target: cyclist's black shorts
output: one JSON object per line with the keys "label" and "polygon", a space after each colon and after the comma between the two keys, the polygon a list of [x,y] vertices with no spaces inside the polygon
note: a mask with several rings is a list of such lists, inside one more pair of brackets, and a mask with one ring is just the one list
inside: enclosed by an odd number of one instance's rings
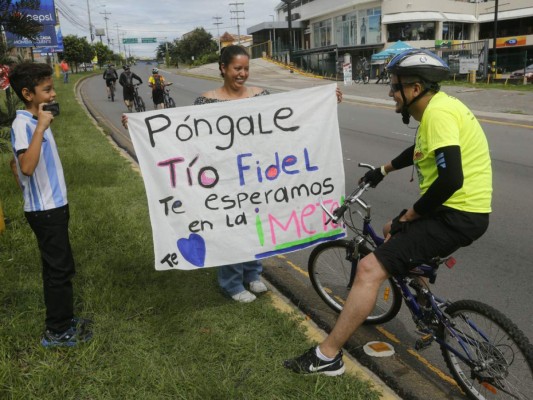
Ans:
{"label": "cyclist's black shorts", "polygon": [[475,213],[459,211],[448,207],[443,206],[429,216],[418,219],[408,224],[405,231],[397,233],[375,250],[374,254],[390,275],[405,275],[412,266],[411,261],[416,260],[429,260],[437,256],[446,257],[461,247],[467,246],[480,237],[487,230],[489,222],[489,213]]}
{"label": "cyclist's black shorts", "polygon": [[106,79],[106,86],[108,87],[112,85],[116,80],[115,78],[111,79]]}
{"label": "cyclist's black shorts", "polygon": [[123,96],[124,100],[131,101],[133,101],[134,97],[134,86],[132,85],[127,85],[123,87]]}
{"label": "cyclist's black shorts", "polygon": [[163,89],[154,89],[152,93],[152,96],[154,104],[160,104],[164,103],[164,93]]}

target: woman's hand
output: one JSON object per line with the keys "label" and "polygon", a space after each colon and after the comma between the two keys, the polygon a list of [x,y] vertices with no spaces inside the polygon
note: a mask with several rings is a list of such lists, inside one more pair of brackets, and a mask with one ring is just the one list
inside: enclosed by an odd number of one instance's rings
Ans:
{"label": "woman's hand", "polygon": [[121,121],[122,124],[125,129],[128,129],[128,116],[126,114],[122,114]]}
{"label": "woman's hand", "polygon": [[343,98],[343,94],[341,90],[337,86],[336,91],[337,103],[341,103]]}

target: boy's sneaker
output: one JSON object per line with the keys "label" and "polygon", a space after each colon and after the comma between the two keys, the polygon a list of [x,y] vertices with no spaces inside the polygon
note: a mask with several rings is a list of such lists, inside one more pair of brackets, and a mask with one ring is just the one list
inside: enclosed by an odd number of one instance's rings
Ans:
{"label": "boy's sneaker", "polygon": [[255,295],[246,290],[243,291],[231,296],[233,300],[244,303],[248,303],[253,301],[257,298],[256,297]]}
{"label": "boy's sneaker", "polygon": [[345,371],[345,367],[342,358],[343,354],[341,350],[332,361],[322,361],[316,354],[316,348],[313,347],[300,356],[295,358],[284,361],[284,366],[289,369],[297,373],[304,374],[310,374],[317,373],[329,376],[335,376],[342,375]]}
{"label": "boy's sneaker", "polygon": [[92,331],[75,326],[71,326],[65,331],[61,333],[55,333],[47,329],[44,334],[41,343],[44,347],[48,348],[53,347],[71,347],[89,341],[92,337]]}
{"label": "boy's sneaker", "polygon": [[80,331],[80,332],[84,332],[91,329],[93,324],[92,320],[79,317],[73,317],[71,321],[71,325],[70,326]]}
{"label": "boy's sneaker", "polygon": [[250,282],[249,287],[252,292],[257,294],[262,293],[268,291],[268,289],[266,285],[261,281],[259,280],[254,281]]}

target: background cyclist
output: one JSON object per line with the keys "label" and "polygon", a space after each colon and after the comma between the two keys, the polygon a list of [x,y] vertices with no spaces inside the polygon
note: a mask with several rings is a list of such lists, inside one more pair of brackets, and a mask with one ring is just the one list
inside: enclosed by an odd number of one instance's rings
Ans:
{"label": "background cyclist", "polygon": [[426,260],[436,256],[445,257],[460,247],[469,245],[488,229],[492,190],[492,171],[488,144],[484,133],[478,121],[469,109],[457,99],[440,92],[439,82],[448,77],[449,69],[442,59],[428,51],[413,49],[393,57],[387,68],[391,76],[389,96],[396,101],[395,111],[402,114],[403,122],[407,125],[411,116],[419,123],[415,143],[391,161],[380,167],[366,173],[360,181],[369,182],[373,188],[390,172],[414,165],[418,176],[421,196],[412,206],[402,212],[384,227],[384,233],[388,240],[359,262],[355,282],[342,311],[331,333],[320,345],[312,348],[299,357],[285,361],[284,366],[298,373],[321,373],[329,375],[341,375],[344,371],[341,348],[374,308],[379,287],[391,275],[407,274],[411,260]]}
{"label": "background cyclist", "polygon": [[158,68],[152,68],[152,74],[149,78],[148,83],[152,90],[152,97],[154,104],[154,109],[161,109],[165,108],[164,105],[164,94],[165,80],[163,76],[159,74]]}
{"label": "background cyclist", "polygon": [[116,70],[113,65],[114,64],[109,64],[103,74],[103,79],[105,79],[108,99],[111,99],[111,95],[110,88],[111,85],[115,85],[116,80],[118,79],[118,75]]}
{"label": "background cyclist", "polygon": [[124,65],[123,67],[124,71],[121,74],[119,78],[119,83],[123,88],[123,94],[124,102],[129,112],[133,112],[134,85],[133,79],[135,79],[141,84],[143,83],[142,79],[137,75],[131,71],[129,65]]}

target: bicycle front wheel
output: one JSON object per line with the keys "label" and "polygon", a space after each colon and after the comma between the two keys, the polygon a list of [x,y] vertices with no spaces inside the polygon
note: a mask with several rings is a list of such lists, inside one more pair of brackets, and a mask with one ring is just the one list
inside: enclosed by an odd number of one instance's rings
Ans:
{"label": "bicycle front wheel", "polygon": [[171,97],[169,97],[168,100],[168,108],[175,108],[176,106],[176,104],[173,98]]}
{"label": "bicycle front wheel", "polygon": [[[368,248],[358,245],[352,240],[338,240],[318,245],[311,253],[308,264],[308,273],[314,289],[328,306],[337,312],[342,310],[353,284],[359,260],[371,252]],[[379,291],[376,304],[373,310],[366,320],[364,324],[378,324],[386,322],[395,317],[401,306],[402,297],[398,288],[391,279],[387,279],[382,285]]]}
{"label": "bicycle front wheel", "polygon": [[520,400],[533,399],[533,349],[528,340],[515,324],[500,312],[485,304],[471,300],[462,300],[452,304],[445,310],[450,320],[450,325],[441,329],[440,333],[443,340],[441,351],[448,367],[456,381],[471,399],[515,399]]}
{"label": "bicycle front wheel", "polygon": [[138,107],[137,111],[140,112],[147,110],[145,104],[143,100],[139,95],[138,97]]}

